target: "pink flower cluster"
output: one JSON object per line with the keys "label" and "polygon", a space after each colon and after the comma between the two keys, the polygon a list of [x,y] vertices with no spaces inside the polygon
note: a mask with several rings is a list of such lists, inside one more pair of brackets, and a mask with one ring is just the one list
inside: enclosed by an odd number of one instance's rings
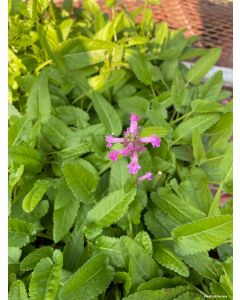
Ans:
{"label": "pink flower cluster", "polygon": [[[120,156],[130,157],[132,159],[128,165],[128,169],[130,174],[137,174],[141,168],[138,162],[138,154],[143,152],[147,150],[145,146],[146,143],[151,143],[153,147],[160,147],[160,143],[161,141],[159,137],[155,135],[148,137],[139,137],[139,132],[140,126],[138,126],[139,117],[133,113],[131,113],[130,122],[130,127],[128,127],[124,133],[124,136],[120,138],[114,137],[112,135],[106,136],[107,148],[111,148],[112,144],[116,143],[120,143],[124,145],[124,148],[119,150],[114,150],[109,153],[109,158],[113,161],[117,161]],[[152,173],[149,172],[144,175],[138,178],[138,183],[144,180],[152,180]]]}

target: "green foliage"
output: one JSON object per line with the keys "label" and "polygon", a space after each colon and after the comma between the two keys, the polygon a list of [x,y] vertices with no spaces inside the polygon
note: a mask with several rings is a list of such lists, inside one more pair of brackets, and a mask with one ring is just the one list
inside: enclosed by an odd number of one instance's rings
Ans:
{"label": "green foliage", "polygon": [[[191,46],[197,37],[185,38],[183,30],[170,30],[166,22],[155,24],[150,5],[159,5],[159,0],[147,0],[134,12],[127,12],[122,6],[120,1],[110,0],[104,2],[111,11],[110,16],[103,14],[95,0],[83,0],[80,9],[73,8],[73,0],[64,0],[64,9],[55,8],[53,1],[43,0],[9,0],[9,240],[9,299],[63,299],[102,299],[130,299],[197,300],[206,298],[215,294],[232,298],[232,200],[220,208],[222,192],[228,193],[231,198],[233,188],[232,135],[232,125],[233,119],[231,93],[223,90],[223,74],[219,71],[205,82],[204,77],[220,56],[220,49],[198,49]],[[137,177],[128,173],[129,158],[121,156],[117,162],[109,161],[105,135],[123,136],[128,125],[131,111],[139,116],[140,138],[155,135],[161,138],[161,146],[157,148],[146,146],[146,152],[139,154],[140,176],[147,172],[153,173],[153,181],[137,183]],[[182,62],[191,59],[197,59],[190,70]],[[118,150],[125,146],[117,143],[111,149]],[[218,189],[214,195],[212,185]],[[225,99],[229,99],[228,104],[222,104]],[[137,21],[142,11],[142,20]]]}

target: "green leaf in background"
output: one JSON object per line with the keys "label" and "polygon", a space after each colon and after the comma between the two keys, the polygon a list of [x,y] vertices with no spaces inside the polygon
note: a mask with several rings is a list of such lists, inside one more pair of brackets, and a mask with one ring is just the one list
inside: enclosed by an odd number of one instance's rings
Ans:
{"label": "green leaf in background", "polygon": [[110,173],[109,186],[109,191],[110,193],[123,188],[127,180],[131,178],[127,168],[128,163],[126,159],[124,158],[121,159],[116,162],[117,163],[112,164]]}
{"label": "green leaf in background", "polygon": [[48,74],[46,71],[42,71],[44,72],[41,72],[38,78],[32,87],[29,96],[27,100],[27,113],[30,119],[39,119],[41,123],[43,123],[47,122],[50,116],[51,108],[51,103],[50,96],[48,88]]}
{"label": "green leaf in background", "polygon": [[233,263],[233,259],[232,257],[228,257],[226,261],[223,264],[223,271],[224,273],[220,278],[221,287],[223,288],[231,300],[232,299],[233,299]]}
{"label": "green leaf in background", "polygon": [[43,247],[42,247],[33,251],[26,256],[25,256],[20,265],[21,270],[25,271],[29,271],[34,269],[38,262],[42,259],[47,257],[51,257],[53,253],[53,249],[49,246],[45,246]]}
{"label": "green leaf in background", "polygon": [[195,128],[193,132],[192,140],[193,152],[194,157],[196,165],[201,165],[201,163],[206,161],[206,153],[202,140],[201,136],[199,133],[199,132],[198,128]]}
{"label": "green leaf in background", "polygon": [[145,300],[150,300],[148,299],[155,300],[172,300],[177,299],[176,297],[184,293],[184,292],[191,291],[192,288],[188,286],[184,285],[186,286],[181,286],[170,288],[165,288],[158,290],[154,291],[148,290],[144,291],[140,291],[130,295],[127,297],[123,298],[123,300],[140,300],[138,299]]}
{"label": "green leaf in background", "polygon": [[28,300],[28,298],[25,286],[23,282],[24,281],[19,280],[15,280],[17,281],[13,282],[10,288],[8,299],[11,300],[17,300],[21,299],[22,300]]}
{"label": "green leaf in background", "polygon": [[185,284],[185,281],[179,276],[168,278],[159,276],[143,283],[138,286],[137,291],[150,290],[158,290],[164,288],[169,288]]}
{"label": "green leaf in background", "polygon": [[18,247],[8,247],[8,264],[18,264],[20,258],[22,253],[22,250]]}
{"label": "green leaf in background", "polygon": [[223,75],[222,71],[217,71],[201,88],[201,86],[199,87],[200,91],[200,98],[204,99],[208,99],[213,101],[217,101],[223,84]]}
{"label": "green leaf in background", "polygon": [[8,226],[8,240],[9,246],[17,247],[21,247],[29,243],[30,241],[30,236],[36,234],[36,229],[34,225],[28,222],[15,218],[11,218],[13,219],[9,219]]}
{"label": "green leaf in background", "polygon": [[189,272],[188,268],[180,258],[170,249],[166,247],[163,244],[157,243],[154,246],[154,251],[153,256],[157,261],[158,263],[171,270],[185,277],[187,277],[189,276]]}
{"label": "green leaf in background", "polygon": [[174,242],[175,248],[178,253],[182,255],[186,255],[193,254],[210,250],[220,245],[225,242],[227,238],[231,238],[232,228],[232,216],[228,215],[221,215],[223,216],[210,217],[187,224],[178,227],[172,231],[172,235]]}
{"label": "green leaf in background", "polygon": [[200,115],[193,117],[189,118],[188,120],[184,121],[175,129],[174,135],[175,141],[172,143],[177,144],[181,144],[190,143],[193,132],[195,128],[198,128],[200,134],[204,133],[207,129],[208,129],[219,121],[220,117],[220,114],[216,113],[210,113],[206,115]]}
{"label": "green leaf in background", "polygon": [[99,118],[104,125],[108,131],[110,133],[117,136],[121,133],[122,129],[122,127],[120,119],[118,115],[112,106],[106,100],[102,95],[95,92],[91,92],[93,93],[90,95],[94,108],[95,109],[97,113]]}
{"label": "green leaf in background", "polygon": [[106,0],[106,6],[110,8],[116,5],[118,1],[116,0]]}
{"label": "green leaf in background", "polygon": [[140,137],[147,137],[152,135],[156,135],[160,137],[164,137],[168,133],[168,129],[164,127],[158,126],[149,126],[147,127],[143,127],[140,134]]}
{"label": "green leaf in background", "polygon": [[157,264],[149,253],[146,252],[142,246],[140,246],[138,242],[126,236],[122,236],[120,239],[121,250],[124,258],[125,265],[129,270],[130,275],[132,279],[132,288],[136,288],[139,284],[156,276],[161,273],[161,272]]}
{"label": "green leaf in background", "polygon": [[80,159],[72,161],[66,161],[63,165],[63,173],[66,180],[67,184],[74,195],[79,201],[84,203],[91,202],[92,200],[93,193],[96,189],[99,179],[98,173],[94,167],[87,161],[83,159]]}
{"label": "green leaf in background", "polygon": [[117,221],[124,215],[128,208],[129,204],[133,201],[136,194],[136,188],[126,193],[121,189],[110,194],[97,203],[89,212],[87,216],[87,222],[91,227],[93,226],[99,228],[103,228],[108,226]]}
{"label": "green leaf in background", "polygon": [[233,108],[232,106],[232,102],[231,102],[226,105],[221,104],[216,102],[214,102],[211,100],[199,99],[192,101],[191,105],[193,112],[201,113],[220,112],[231,112]]}
{"label": "green leaf in background", "polygon": [[63,261],[62,254],[60,250],[55,250],[53,254],[53,260],[48,257],[42,258],[33,271],[29,287],[30,298],[34,300],[50,299],[54,299],[56,297],[57,291],[59,284]]}
{"label": "green leaf in background", "polygon": [[133,71],[136,76],[139,80],[140,81],[145,84],[148,85],[152,83],[151,74],[149,71],[149,63],[147,60],[144,56],[144,55],[137,51],[128,49],[125,53],[126,59]]}
{"label": "green leaf in background", "polygon": [[194,220],[203,218],[205,215],[203,212],[196,208],[190,205],[189,203],[185,202],[183,198],[178,197],[168,189],[166,188],[159,188],[157,192],[158,193],[152,193],[151,197],[154,203],[162,210],[174,219],[183,224]]}
{"label": "green leaf in background", "polygon": [[64,248],[63,255],[63,266],[64,268],[73,272],[77,270],[80,266],[81,259],[84,249],[84,242],[83,235],[80,231],[76,230],[74,230],[68,240]]}
{"label": "green leaf in background", "polygon": [[201,275],[214,281],[218,279],[222,273],[222,263],[217,260],[210,257],[209,257],[208,253],[204,252],[200,253],[198,253],[193,255],[183,256],[184,262],[199,273]]}
{"label": "green leaf in background", "polygon": [[78,210],[79,206],[79,199],[76,199],[72,192],[71,191],[68,187],[65,181],[61,181],[58,186],[54,205],[53,224],[54,222],[53,229],[53,238],[55,242],[56,243],[60,241],[69,231],[77,215]]}
{"label": "green leaf in background", "polygon": [[140,116],[145,117],[147,112],[149,108],[149,102],[145,99],[141,97],[137,96],[132,96],[134,97],[129,97],[122,99],[119,101],[118,102],[119,107],[124,111],[130,113],[128,112],[133,112]]}
{"label": "green leaf in background", "polygon": [[23,210],[28,213],[35,209],[35,208],[42,198],[48,189],[50,185],[50,182],[47,180],[41,179],[43,180],[38,180],[35,182],[33,187],[28,193],[23,200],[22,205]]}
{"label": "green leaf in background", "polygon": [[14,145],[16,146],[12,146],[9,150],[9,156],[10,160],[11,160],[18,165],[24,165],[24,169],[31,172],[38,172],[42,169],[43,159],[43,158],[39,151],[30,147],[31,146],[23,145]]}
{"label": "green leaf in background", "polygon": [[8,146],[10,149],[10,147],[15,145],[21,137],[22,134],[27,123],[27,116],[23,116],[19,118],[11,125],[13,126],[9,127],[8,134]]}
{"label": "green leaf in background", "polygon": [[70,277],[64,286],[60,289],[59,300],[67,300],[88,299],[92,299],[96,297],[106,289],[109,285],[112,279],[113,275],[113,270],[106,263],[106,257],[102,254],[92,258]]}
{"label": "green leaf in background", "polygon": [[197,61],[187,73],[186,76],[186,80],[191,83],[196,84],[198,84],[207,73],[215,64],[219,58],[221,53],[221,50],[218,48],[214,48],[212,49],[211,49]]}

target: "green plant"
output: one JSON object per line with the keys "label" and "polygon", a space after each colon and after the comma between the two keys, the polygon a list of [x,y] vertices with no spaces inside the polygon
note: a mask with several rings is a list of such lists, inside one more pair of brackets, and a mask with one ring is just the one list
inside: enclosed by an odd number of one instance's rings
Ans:
{"label": "green plant", "polygon": [[[223,78],[219,71],[209,81],[203,83],[204,76],[216,62],[220,54],[220,49],[194,49],[191,44],[198,38],[184,38],[183,30],[171,31],[166,23],[154,24],[151,11],[146,7],[141,23],[136,22],[138,10],[130,13],[123,9],[109,18],[101,12],[94,0],[84,0],[81,9],[75,10],[75,19],[71,18],[71,1],[65,1],[66,10],[56,9],[52,2],[31,0],[25,2],[12,0],[9,5],[9,96],[9,290],[10,299],[80,299],[165,299],[203,299],[207,295],[222,295],[232,300],[232,200],[221,208],[220,203],[221,190],[232,194],[232,144],[230,140],[232,133],[232,100],[225,106],[221,101],[231,96],[230,92],[222,90]],[[160,148],[149,148],[138,158],[141,166],[140,175],[150,171],[154,180],[136,185],[134,178],[128,171],[126,158],[122,157],[114,163],[109,160],[105,137],[111,134],[119,137],[129,124],[130,111],[140,116],[141,137],[157,136],[161,138]],[[190,70],[181,62],[193,58],[198,59]],[[209,183],[219,186],[216,195],[212,195]],[[108,6],[114,6],[115,2],[108,1]],[[119,145],[113,145],[114,150],[119,150]]]}

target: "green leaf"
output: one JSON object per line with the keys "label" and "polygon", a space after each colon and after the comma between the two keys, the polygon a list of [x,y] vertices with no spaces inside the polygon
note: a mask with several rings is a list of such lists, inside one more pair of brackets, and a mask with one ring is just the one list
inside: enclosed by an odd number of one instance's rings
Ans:
{"label": "green leaf", "polygon": [[18,247],[8,247],[8,264],[18,264],[19,262],[19,260],[21,256],[22,250]]}
{"label": "green leaf", "polygon": [[122,252],[126,268],[128,268],[132,279],[132,289],[134,290],[139,284],[156,276],[160,274],[160,270],[157,264],[154,260],[151,255],[144,250],[143,247],[138,244],[138,242],[126,236],[122,236],[120,239],[121,251]]}
{"label": "green leaf", "polygon": [[106,57],[108,50],[109,49],[100,49],[96,50],[92,50],[83,52],[75,53],[71,53],[64,55],[63,54],[63,59],[66,66],[71,70],[77,69],[81,69],[104,61]]}
{"label": "green leaf", "polygon": [[23,210],[28,213],[29,213],[34,210],[38,203],[39,203],[43,196],[47,191],[50,185],[50,183],[48,180],[40,179],[35,182],[33,187],[28,193],[23,200],[22,205]]}
{"label": "green leaf", "polygon": [[28,271],[33,270],[39,261],[44,258],[52,256],[53,252],[53,249],[49,246],[44,246],[33,251],[26,256],[25,256],[20,265],[20,268],[24,271]]}
{"label": "green leaf", "polygon": [[188,291],[188,292],[182,294],[175,298],[173,299],[176,300],[194,300],[192,299],[197,300],[203,300],[204,298],[203,296],[197,293],[192,291]]}
{"label": "green leaf", "polygon": [[29,146],[25,145],[14,145],[16,146],[12,146],[9,150],[9,156],[10,160],[11,160],[18,165],[24,165],[25,170],[32,172],[38,172],[42,169],[43,159],[40,153],[35,149],[34,149]]}
{"label": "green leaf", "polygon": [[218,280],[220,276],[222,273],[222,264],[217,260],[210,257],[209,257],[208,253],[198,253],[193,255],[183,256],[185,263],[198,272],[202,276],[214,281]]}
{"label": "green leaf", "polygon": [[117,4],[117,0],[106,0],[106,6],[110,8],[113,7]]}
{"label": "green leaf", "polygon": [[109,191],[110,193],[123,188],[128,179],[132,178],[131,177],[131,175],[129,174],[127,166],[128,164],[127,160],[124,158],[122,158],[114,163],[111,167],[109,183]]}
{"label": "green leaf", "polygon": [[131,278],[129,274],[125,272],[116,272],[114,275],[114,283],[122,283],[123,287],[123,290],[124,296],[128,295],[132,284],[132,282]]}
{"label": "green leaf", "polygon": [[151,238],[150,237],[146,231],[139,231],[135,237],[135,240],[143,247],[145,251],[151,255],[152,255],[153,251]]}
{"label": "green leaf", "polygon": [[207,73],[215,64],[219,58],[221,53],[221,50],[218,48],[214,48],[212,49],[211,49],[197,61],[187,73],[186,76],[186,80],[191,83],[196,84],[198,84]]}
{"label": "green leaf", "polygon": [[64,162],[63,167],[63,173],[66,180],[67,184],[74,195],[80,202],[87,203],[92,201],[93,194],[96,189],[99,179],[98,173],[94,167],[87,161],[83,159],[79,159],[74,161],[68,161]]}
{"label": "green leaf", "polygon": [[80,266],[81,259],[84,249],[84,243],[83,234],[78,231],[79,230],[74,230],[68,240],[64,248],[63,255],[63,266],[64,268],[73,272],[77,270]]}
{"label": "green leaf", "polygon": [[232,106],[232,102],[228,103],[230,104],[225,105],[211,101],[212,100],[199,99],[192,101],[191,105],[193,112],[200,113],[220,112],[231,112],[233,108]]}
{"label": "green leaf", "polygon": [[151,84],[152,82],[151,74],[149,71],[149,63],[143,54],[135,50],[133,50],[127,49],[125,52],[125,57],[135,75],[138,79],[138,80],[147,85]]}
{"label": "green leaf", "polygon": [[220,185],[212,201],[211,207],[210,207],[208,215],[210,217],[216,216],[220,215],[220,203],[221,199],[222,185]]}
{"label": "green leaf", "polygon": [[206,115],[199,115],[188,119],[180,123],[176,129],[175,128],[174,135],[175,141],[172,143],[177,144],[183,144],[190,143],[194,129],[197,128],[201,134],[214,125],[220,119],[220,115],[217,113],[210,113]]}
{"label": "green leaf", "polygon": [[57,291],[59,284],[62,268],[62,264],[63,260],[61,250],[55,250],[53,254],[53,262],[49,257],[45,258],[42,258],[33,271],[29,287],[29,292],[31,300],[55,299]]}
{"label": "green leaf", "polygon": [[233,278],[233,261],[232,257],[228,257],[228,258],[223,264],[223,269],[224,275],[221,276],[220,279],[221,286],[225,291],[228,295],[230,299],[233,299],[233,282],[232,284]]}
{"label": "green leaf", "polygon": [[46,71],[42,71],[40,75],[32,86],[31,89],[29,96],[27,100],[27,113],[30,119],[39,119],[41,123],[43,123],[47,122],[50,116],[51,110],[51,103],[50,96],[48,88],[48,74]]}
{"label": "green leaf", "polygon": [[124,215],[128,208],[129,204],[133,201],[136,194],[136,188],[126,193],[121,189],[111,193],[100,201],[88,212],[87,217],[87,227],[97,227],[98,229],[106,227],[117,221]]}
{"label": "green leaf", "polygon": [[188,286],[176,286],[178,287],[168,288],[164,288],[160,290],[157,290],[153,291],[149,290],[140,291],[130,295],[127,297],[123,298],[123,300],[140,300],[138,299],[145,300],[150,300],[148,299],[155,300],[173,300],[178,296],[184,293],[185,292],[190,291],[192,288]]}
{"label": "green leaf", "polygon": [[158,243],[155,243],[154,247],[154,251],[153,256],[157,261],[158,263],[171,270],[177,273],[182,276],[187,277],[189,276],[189,271],[187,267],[184,263],[173,251],[166,247],[162,244]]}
{"label": "green leaf", "polygon": [[172,236],[174,241],[174,245],[177,252],[182,255],[186,255],[193,254],[210,250],[216,247],[221,245],[227,238],[231,237],[232,231],[232,216],[228,215],[221,215],[223,216],[210,217],[199,220],[188,224],[182,225],[178,227],[172,231]]}
{"label": "green leaf", "polygon": [[140,137],[147,137],[153,135],[157,135],[159,137],[163,137],[167,135],[168,133],[168,129],[164,127],[158,126],[150,126],[146,127],[143,127],[140,134]]}
{"label": "green leaf", "polygon": [[8,220],[8,231],[9,233],[8,238],[8,242],[9,246],[17,247],[21,247],[24,246],[30,242],[30,236],[36,234],[36,229],[34,225],[25,221],[15,218],[13,218]]}
{"label": "green leaf", "polygon": [[104,97],[102,95],[95,92],[92,92],[90,96],[91,99],[94,107],[97,113],[99,118],[108,131],[109,132],[114,135],[116,135],[116,136],[120,134],[122,130],[122,127],[120,119],[118,115],[115,110],[110,103],[108,103]]}
{"label": "green leaf", "polygon": [[21,117],[16,119],[16,120],[8,130],[8,146],[10,149],[10,147],[15,145],[21,137],[22,134],[27,123],[27,116],[23,116]]}
{"label": "green leaf", "polygon": [[201,165],[201,163],[206,161],[206,154],[204,146],[198,128],[195,128],[193,132],[192,140],[193,152],[194,157],[196,165]]}
{"label": "green leaf", "polygon": [[213,101],[217,101],[223,84],[223,75],[222,71],[218,71],[202,86],[198,87],[200,88],[200,92],[199,94],[200,98],[204,99],[208,99]]}
{"label": "green leaf", "polygon": [[140,116],[145,117],[146,117],[146,112],[148,111],[149,107],[149,102],[144,98],[137,96],[134,96],[130,97],[124,98],[118,101],[118,104],[120,108],[124,111],[129,113],[129,111],[133,112]]}
{"label": "green leaf", "polygon": [[109,259],[110,265],[111,265],[118,268],[124,268],[124,263],[122,253],[121,254],[120,242],[119,238],[110,237],[106,236],[101,236],[96,240],[93,252],[93,255],[96,251],[96,254],[104,253]]}
{"label": "green leaf", "polygon": [[9,294],[8,297],[9,300],[28,300],[28,298],[26,290],[24,283],[20,280],[17,280],[13,282],[10,288]]}
{"label": "green leaf", "polygon": [[59,242],[69,231],[74,222],[75,218],[76,218],[79,206],[79,199],[76,199],[72,192],[71,191],[68,187],[65,181],[60,181],[60,182],[57,188],[57,192],[54,205],[53,222],[53,238],[55,243]]}
{"label": "green leaf", "polygon": [[178,197],[168,189],[166,188],[159,188],[157,192],[158,193],[152,193],[151,197],[154,203],[162,210],[174,219],[183,224],[194,220],[203,218],[205,215],[203,212],[186,202],[185,203],[184,199]]}
{"label": "green leaf", "polygon": [[137,291],[150,290],[158,290],[164,288],[169,288],[174,287],[180,285],[184,285],[185,283],[183,279],[179,276],[177,277],[169,278],[161,277],[159,276],[148,281],[144,282],[138,286]]}
{"label": "green leaf", "polygon": [[96,297],[106,289],[109,285],[111,281],[113,276],[113,272],[111,268],[106,264],[106,257],[102,254],[92,258],[85,263],[82,267],[69,278],[65,285],[61,288],[59,296],[59,300],[67,300],[88,299],[92,299]]}

